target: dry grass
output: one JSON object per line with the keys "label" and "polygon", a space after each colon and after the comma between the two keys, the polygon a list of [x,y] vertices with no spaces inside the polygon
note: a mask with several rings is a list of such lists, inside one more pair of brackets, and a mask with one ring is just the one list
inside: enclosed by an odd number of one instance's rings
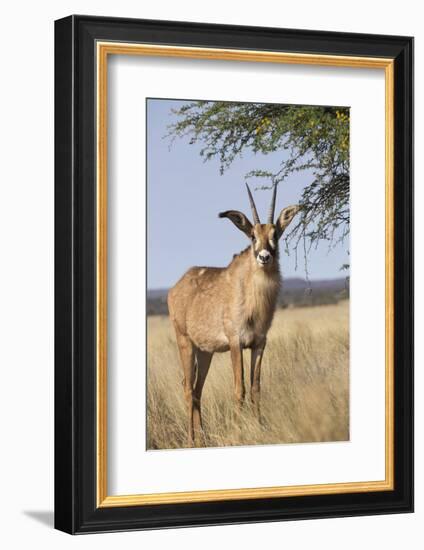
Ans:
{"label": "dry grass", "polygon": [[[232,372],[228,353],[214,355],[202,397],[202,411],[206,438],[205,445],[210,447],[236,445],[271,444],[347,440],[349,436],[349,302],[345,301],[337,305],[281,310],[277,312],[269,334],[262,367],[261,399],[262,423],[257,421],[247,401],[240,418],[235,418]],[[182,448],[186,443],[186,412],[183,394],[182,376],[173,329],[167,316],[148,317],[148,449]],[[249,381],[248,370],[250,352],[245,351],[245,379]]]}

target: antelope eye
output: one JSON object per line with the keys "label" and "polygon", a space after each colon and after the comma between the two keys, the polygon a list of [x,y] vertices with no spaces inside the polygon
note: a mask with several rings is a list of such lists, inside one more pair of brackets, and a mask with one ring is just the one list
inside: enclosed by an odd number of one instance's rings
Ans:
{"label": "antelope eye", "polygon": [[253,234],[252,236],[252,242],[255,243],[256,242],[256,238]]}

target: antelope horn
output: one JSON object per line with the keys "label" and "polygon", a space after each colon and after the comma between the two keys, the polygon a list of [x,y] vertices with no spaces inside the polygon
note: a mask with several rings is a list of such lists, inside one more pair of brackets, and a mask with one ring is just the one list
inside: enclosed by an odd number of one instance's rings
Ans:
{"label": "antelope horn", "polygon": [[248,194],[252,212],[254,223],[255,224],[260,224],[260,220],[257,212],[253,197],[249,188],[248,184],[246,182],[246,186]]}
{"label": "antelope horn", "polygon": [[269,211],[268,222],[266,223],[273,224],[275,209],[276,197],[277,189],[277,185],[278,184],[274,183],[272,197]]}

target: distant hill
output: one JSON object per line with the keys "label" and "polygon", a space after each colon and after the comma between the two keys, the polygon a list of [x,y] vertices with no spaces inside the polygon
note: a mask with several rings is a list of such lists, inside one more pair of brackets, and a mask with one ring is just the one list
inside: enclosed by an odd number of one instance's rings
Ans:
{"label": "distant hill", "polygon": [[[334,279],[325,279],[313,280],[308,282],[301,278],[290,278],[284,279],[281,293],[279,299],[279,307],[303,307],[317,305],[334,304],[341,300],[349,297],[349,277],[345,277]],[[168,289],[147,289],[147,315],[168,315],[167,300]]]}

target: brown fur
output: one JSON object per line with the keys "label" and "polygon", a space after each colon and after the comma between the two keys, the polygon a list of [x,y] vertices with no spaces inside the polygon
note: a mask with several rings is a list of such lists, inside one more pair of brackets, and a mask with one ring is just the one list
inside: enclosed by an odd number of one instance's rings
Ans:
{"label": "brown fur", "polygon": [[[213,353],[230,351],[234,375],[236,401],[241,407],[245,394],[242,349],[251,348],[251,400],[259,416],[260,368],[267,335],[274,315],[280,286],[280,275],[278,257],[278,239],[297,211],[298,207],[290,207],[283,210],[276,224],[252,225],[243,214],[233,211],[226,212],[220,217],[227,217],[252,240],[252,245],[236,256],[226,268],[204,267],[194,267],[188,270],[169,292],[168,297],[169,314],[174,326],[184,375],[184,387],[189,416],[188,439],[189,446],[201,443],[202,429],[200,403],[202,390],[210,365]],[[258,262],[258,254],[265,249],[271,256],[271,261],[263,266]],[[286,222],[283,228],[280,220]],[[290,209],[290,216],[286,213]]]}

